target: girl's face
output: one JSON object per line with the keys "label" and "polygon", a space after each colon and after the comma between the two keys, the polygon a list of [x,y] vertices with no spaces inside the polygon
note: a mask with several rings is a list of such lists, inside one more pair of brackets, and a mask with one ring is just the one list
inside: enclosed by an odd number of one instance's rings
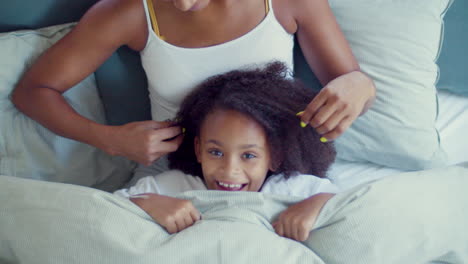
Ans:
{"label": "girl's face", "polygon": [[200,10],[204,8],[208,5],[211,0],[164,0],[167,1],[172,1],[175,7],[182,11],[196,11]]}
{"label": "girl's face", "polygon": [[200,137],[196,137],[194,141],[197,160],[201,163],[203,175],[208,189],[214,190],[235,191],[259,191],[271,166],[270,152],[265,133],[262,127],[255,121],[243,114],[236,111],[228,110],[217,110],[207,115],[200,129]]}

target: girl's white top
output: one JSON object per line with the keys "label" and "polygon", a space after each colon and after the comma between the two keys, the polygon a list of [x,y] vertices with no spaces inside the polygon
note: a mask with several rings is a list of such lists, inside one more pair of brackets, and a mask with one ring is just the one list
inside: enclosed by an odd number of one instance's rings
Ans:
{"label": "girl's white top", "polygon": [[[142,178],[133,186],[127,189],[118,190],[113,193],[117,195],[126,198],[130,196],[146,193],[155,193],[168,196],[174,196],[185,191],[198,190],[208,190],[200,177],[189,175],[177,170],[170,170],[154,176],[149,176]],[[285,179],[282,174],[269,176],[261,189],[261,193],[266,193],[283,195],[307,198],[318,193],[337,193],[339,188],[327,179],[321,178],[311,175],[304,174],[292,176],[288,179]]]}
{"label": "girl's white top", "polygon": [[270,0],[270,9],[264,20],[253,29],[239,38],[217,45],[200,48],[184,48],[172,45],[159,38],[152,29],[146,0],[142,0],[144,4],[149,32],[149,36],[145,47],[141,52],[141,60],[148,79],[148,87],[151,104],[152,118],[157,121],[162,121],[174,118],[182,100],[196,86],[209,77],[237,69],[257,67],[261,67],[270,62],[281,61],[293,70],[293,48],[294,44],[293,35],[286,32],[275,17]]}

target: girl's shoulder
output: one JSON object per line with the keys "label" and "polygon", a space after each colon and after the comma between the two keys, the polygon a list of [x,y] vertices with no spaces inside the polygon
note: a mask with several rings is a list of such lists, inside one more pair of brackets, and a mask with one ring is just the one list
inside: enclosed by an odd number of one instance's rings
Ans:
{"label": "girl's shoulder", "polygon": [[162,195],[173,196],[186,191],[197,190],[206,190],[206,187],[201,178],[186,174],[179,170],[170,170],[159,174],[151,176],[144,177],[138,180],[136,184],[127,189],[121,189],[113,193],[117,195],[128,198],[133,195],[136,195],[144,193],[154,193]]}
{"label": "girl's shoulder", "polygon": [[316,176],[307,174],[301,174],[293,175],[287,178],[282,174],[277,174],[269,177],[265,182],[262,188],[261,192],[291,196],[303,197],[306,198],[319,193],[336,193],[340,191],[337,185],[336,185],[327,178],[320,178]]}
{"label": "girl's shoulder", "polygon": [[159,193],[163,195],[175,195],[182,192],[194,190],[205,190],[207,189],[204,183],[200,177],[190,175],[183,172],[179,170],[169,170],[157,175],[153,177],[159,189]]}

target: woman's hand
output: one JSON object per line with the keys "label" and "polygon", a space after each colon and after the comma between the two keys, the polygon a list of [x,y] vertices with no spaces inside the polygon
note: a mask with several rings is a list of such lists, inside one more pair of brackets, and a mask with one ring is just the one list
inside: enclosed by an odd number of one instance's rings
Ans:
{"label": "woman's hand", "polygon": [[308,124],[315,128],[318,133],[328,140],[333,140],[337,138],[346,131],[359,115],[364,114],[373,102],[376,94],[375,87],[371,79],[359,71],[354,71],[338,77],[329,82],[310,103],[306,108],[303,113],[299,115],[304,126]]}
{"label": "woman's hand", "polygon": [[306,241],[318,215],[325,203],[334,196],[334,194],[326,193],[320,193],[291,206],[280,214],[277,220],[272,224],[275,230],[278,235],[290,238],[299,241]]}
{"label": "woman's hand", "polygon": [[150,193],[147,193],[139,195],[134,198],[130,197],[130,200],[137,205],[147,213],[159,224],[165,228],[171,234],[181,231],[192,225],[197,221],[201,219],[201,215],[193,205],[191,201]]}
{"label": "woman's hand", "polygon": [[183,136],[180,126],[175,126],[170,122],[142,121],[140,122],[133,122],[120,126],[108,127],[101,140],[106,145],[102,147],[108,154],[123,156],[129,159],[148,166],[161,157],[171,152],[176,151],[182,142]]}

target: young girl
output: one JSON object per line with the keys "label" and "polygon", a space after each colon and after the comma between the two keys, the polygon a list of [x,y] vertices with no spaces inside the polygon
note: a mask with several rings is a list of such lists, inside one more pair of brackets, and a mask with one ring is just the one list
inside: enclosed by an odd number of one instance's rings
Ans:
{"label": "young girl", "polygon": [[184,128],[184,139],[179,149],[169,155],[170,169],[176,169],[156,176],[143,178],[134,186],[129,189],[120,190],[115,193],[127,197],[137,194],[131,199],[171,233],[181,231],[200,219],[200,214],[192,205],[190,201],[169,197],[181,192],[191,190],[249,191],[299,196],[309,198],[284,211],[274,225],[278,234],[298,240],[305,240],[320,209],[333,194],[315,194],[325,192],[336,192],[336,187],[324,178],[330,164],[334,161],[335,153],[332,143],[321,143],[319,134],[312,128],[299,126],[300,120],[296,115],[314,97],[314,93],[293,79],[286,79],[287,71],[286,67],[280,63],[275,63],[262,70],[234,71],[208,79],[192,92],[183,102],[177,116],[178,124]]}
{"label": "young girl", "polygon": [[[181,142],[181,137],[166,141],[181,132],[181,128],[163,120],[173,118],[182,100],[195,86],[208,77],[253,64],[262,64],[276,60],[283,61],[292,72],[293,40],[295,34],[308,63],[325,88],[313,99],[303,106],[301,118],[303,125],[311,125],[326,140],[333,140],[346,130],[359,115],[366,111],[376,93],[373,83],[360,69],[332,13],[327,0],[100,0],[83,17],[75,28],[65,37],[43,54],[22,77],[12,95],[13,103],[24,113],[59,135],[90,144],[112,155],[120,155],[146,165],[175,150]],[[140,52],[143,66],[147,73],[153,121],[135,122],[119,126],[109,126],[93,122],[76,113],[63,98],[62,94],[94,71],[118,48],[124,45]],[[150,173],[164,170],[165,166],[151,168]]]}

